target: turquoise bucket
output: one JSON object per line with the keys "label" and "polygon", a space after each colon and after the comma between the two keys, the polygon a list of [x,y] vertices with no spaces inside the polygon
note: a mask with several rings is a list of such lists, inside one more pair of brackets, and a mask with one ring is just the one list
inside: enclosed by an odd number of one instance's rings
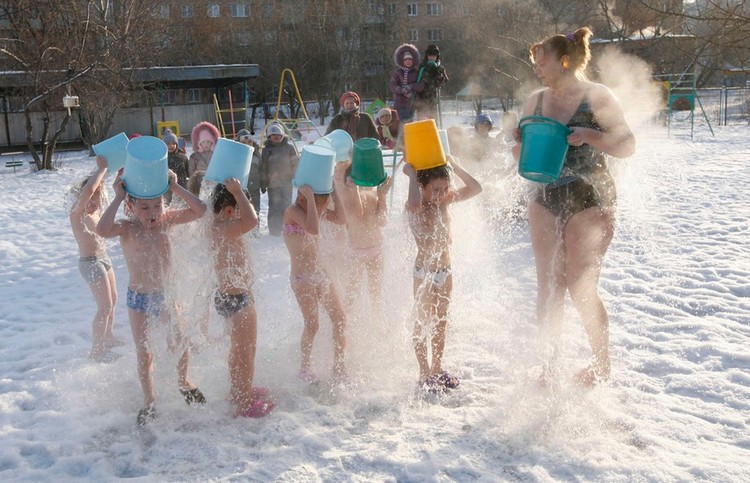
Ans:
{"label": "turquoise bucket", "polygon": [[333,192],[333,178],[336,153],[332,149],[319,145],[308,145],[303,147],[300,157],[297,169],[293,182],[294,186],[298,188],[303,185],[309,185],[315,194],[327,194]]}
{"label": "turquoise bucket", "polygon": [[359,186],[368,187],[372,187],[379,186],[388,178],[384,168],[382,152],[380,148],[380,143],[377,139],[371,138],[362,138],[353,144],[353,150],[351,170],[351,176],[354,183]]}
{"label": "turquoise bucket", "polygon": [[541,183],[552,183],[560,177],[568,149],[567,137],[570,133],[570,129],[557,121],[541,116],[530,116],[520,119],[519,126],[521,131],[522,143],[518,171],[521,176],[529,180]]}
{"label": "turquoise bucket", "polygon": [[314,145],[327,147],[334,150],[336,157],[336,162],[343,162],[351,159],[353,145],[353,141],[350,135],[345,131],[341,129],[337,129],[315,141]]}
{"label": "turquoise bucket", "polygon": [[127,147],[129,140],[125,133],[120,133],[94,145],[92,150],[99,156],[106,158],[108,171],[110,173],[116,172],[119,169],[124,166],[127,154]]}
{"label": "turquoise bucket", "polygon": [[127,153],[124,172],[122,178],[125,184],[125,190],[133,197],[144,199],[151,199],[163,195],[169,188],[167,153],[167,146],[158,138],[150,136],[140,136],[131,140],[127,146]]}
{"label": "turquoise bucket", "polygon": [[229,178],[235,178],[239,179],[243,187],[247,186],[254,148],[248,145],[224,138],[220,138],[217,143],[204,177],[204,179],[218,183],[222,183]]}

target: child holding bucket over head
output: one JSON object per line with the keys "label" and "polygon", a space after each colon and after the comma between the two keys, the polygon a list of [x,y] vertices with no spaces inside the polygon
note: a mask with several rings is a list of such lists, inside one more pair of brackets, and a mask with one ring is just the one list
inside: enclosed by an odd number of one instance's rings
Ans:
{"label": "child holding bucket over head", "polygon": [[[415,300],[416,320],[413,336],[413,342],[419,368],[420,387],[430,392],[438,392],[457,387],[460,383],[456,377],[443,370],[442,365],[445,343],[445,334],[453,285],[450,251],[451,239],[451,222],[448,206],[454,203],[464,201],[477,195],[483,190],[480,183],[462,167],[456,159],[447,155],[447,165],[443,159],[434,159],[441,156],[443,150],[433,150],[429,152],[417,152],[412,143],[419,142],[409,131],[407,124],[406,139],[406,163],[403,170],[409,177],[409,188],[406,206],[410,227],[417,246],[417,252],[413,272],[413,291]],[[458,189],[451,187],[452,171],[464,184]],[[430,143],[439,143],[436,129]],[[435,130],[433,120],[419,122],[429,122]],[[426,154],[428,159],[419,159]],[[431,362],[428,355],[431,350]]]}
{"label": "child holding bucket over head", "polygon": [[[138,412],[137,423],[143,426],[156,416],[153,376],[153,354],[148,341],[149,322],[161,315],[170,317],[170,307],[164,295],[165,281],[170,264],[171,254],[170,228],[175,225],[194,221],[204,214],[206,205],[177,183],[177,177],[174,172],[168,170],[168,188],[186,203],[186,208],[165,211],[163,196],[140,198],[124,191],[126,187],[120,170],[113,184],[115,198],[104,213],[97,226],[97,233],[106,238],[119,237],[129,274],[127,301],[129,319],[136,348],[138,374],[144,397],[144,407]],[[179,391],[187,402],[205,403],[205,399],[198,387],[188,380],[189,348],[185,348],[177,365]],[[128,218],[115,221],[116,214],[124,200]]]}
{"label": "child holding bucket over head", "polygon": [[253,383],[257,333],[257,316],[251,291],[251,273],[248,265],[249,257],[243,236],[257,226],[258,220],[256,213],[237,178],[229,178],[222,184],[218,184],[214,190],[212,198],[214,216],[212,227],[212,248],[218,284],[214,299],[216,311],[229,322],[231,343],[228,362],[230,377],[230,397],[235,417],[263,417],[275,407],[273,401],[262,399],[266,391],[261,388],[254,388]]}
{"label": "child holding bucket over head", "polygon": [[[334,285],[328,275],[321,266],[318,259],[318,243],[321,218],[326,217],[333,220],[343,219],[339,207],[340,203],[334,202],[334,211],[330,213],[327,208],[333,181],[331,176],[329,189],[319,189],[320,193],[314,193],[312,187],[306,183],[299,186],[296,201],[284,211],[283,226],[283,237],[290,256],[290,284],[302,312],[304,325],[301,341],[301,365],[298,377],[305,382],[313,383],[318,380],[312,369],[312,350],[314,339],[319,327],[318,307],[320,303],[327,313],[333,325],[334,352],[333,363],[333,379],[338,382],[346,382],[348,377],[345,364],[345,339],[346,317]],[[322,150],[330,153],[330,163],[333,163],[334,152],[326,149]]]}
{"label": "child holding bucket over head", "polygon": [[96,233],[96,227],[101,215],[102,210],[107,201],[106,193],[102,182],[107,170],[107,160],[101,156],[96,156],[97,169],[71,192],[78,195],[69,214],[70,225],[79,249],[79,271],[89,286],[97,306],[97,310],[92,325],[92,346],[89,356],[93,361],[104,362],[112,360],[115,356],[110,349],[119,343],[113,336],[114,309],[117,299],[116,283],[111,261],[107,253],[103,238]]}
{"label": "child holding bucket over head", "polygon": [[393,178],[386,175],[383,168],[382,153],[377,139],[365,138],[354,143],[353,157],[351,161],[337,163],[335,167],[334,184],[342,205],[345,216],[349,247],[356,262],[352,268],[354,269],[347,292],[347,307],[351,308],[352,298],[358,294],[365,272],[367,276],[370,301],[374,314],[378,314],[381,309],[381,296],[383,280],[383,228],[387,222],[387,194],[392,185]]}

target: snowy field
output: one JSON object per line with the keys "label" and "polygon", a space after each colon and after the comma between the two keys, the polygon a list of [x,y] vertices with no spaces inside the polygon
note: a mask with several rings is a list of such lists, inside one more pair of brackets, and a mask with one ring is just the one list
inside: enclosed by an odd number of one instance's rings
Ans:
{"label": "snowy field", "polygon": [[[511,214],[520,183],[486,180],[484,194],[453,209],[454,292],[444,365],[461,379],[461,387],[446,397],[422,399],[415,391],[417,368],[411,345],[411,272],[415,248],[402,211],[407,177],[398,174],[388,226],[384,317],[371,319],[355,315],[350,319],[348,361],[355,383],[347,389],[306,386],[296,378],[302,319],[288,283],[289,260],[282,241],[264,233],[251,241],[259,324],[255,384],[269,388],[278,400],[277,409],[264,419],[233,419],[229,416],[227,359],[228,339],[223,336],[223,323],[212,310],[209,341],[198,338],[190,375],[210,400],[205,407],[187,407],[177,389],[174,357],[167,349],[164,327],[154,331],[158,418],[146,429],[137,428],[134,417],[142,402],[124,299],[128,276],[118,242],[109,243],[119,286],[114,334],[127,343],[115,350],[123,356],[108,365],[88,360],[94,302],[77,269],[77,251],[63,206],[67,188],[93,169],[94,161],[83,152],[61,153],[58,172],[0,169],[0,481],[108,481],[124,478],[146,481],[403,481],[750,481],[750,135],[747,127],[716,128],[716,137],[699,125],[693,142],[688,132],[651,127],[639,131],[637,155],[614,163],[619,189],[618,228],[603,269],[601,289],[611,317],[612,382],[588,391],[563,383],[555,390],[538,389],[537,327],[534,316],[535,278],[527,226],[522,216]],[[175,233],[181,276],[175,280],[176,290],[194,299],[209,290],[210,266],[198,244],[201,221]],[[562,343],[565,379],[586,363],[590,351],[576,313],[568,305]],[[314,350],[316,371],[328,377],[332,353],[330,324],[324,316]],[[327,239],[336,244],[336,231],[328,227]]]}

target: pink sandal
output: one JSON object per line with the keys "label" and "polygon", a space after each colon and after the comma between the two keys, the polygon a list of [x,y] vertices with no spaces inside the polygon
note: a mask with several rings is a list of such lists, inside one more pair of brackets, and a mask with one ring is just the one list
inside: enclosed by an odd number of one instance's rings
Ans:
{"label": "pink sandal", "polygon": [[274,401],[269,400],[259,399],[254,399],[250,405],[246,410],[240,412],[238,416],[249,418],[258,418],[263,417],[270,413],[274,409],[275,405]]}

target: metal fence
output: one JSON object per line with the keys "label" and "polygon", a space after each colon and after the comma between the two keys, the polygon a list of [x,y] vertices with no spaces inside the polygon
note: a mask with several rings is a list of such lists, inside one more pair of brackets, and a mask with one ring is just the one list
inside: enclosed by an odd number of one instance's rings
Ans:
{"label": "metal fence", "polygon": [[[123,132],[127,133],[156,134],[156,123],[160,121],[178,121],[182,137],[189,138],[191,128],[201,121],[217,122],[213,104],[192,104],[147,108],[125,108],[118,111],[111,130],[112,134]],[[702,107],[712,126],[741,125],[750,125],[750,87],[732,87],[730,88],[710,88],[696,90],[699,101],[695,103],[695,121],[703,121]],[[17,146],[26,144],[26,119],[23,113],[10,112],[0,117],[0,143],[4,146]],[[444,114],[466,117],[467,122],[474,117],[473,103],[449,98],[442,101],[442,110]],[[75,112],[60,140],[64,142],[74,142],[81,139],[78,116]],[[502,103],[497,99],[485,99],[482,107],[494,117],[502,116],[502,106],[514,106],[512,99]],[[35,139],[40,139],[43,127],[43,113],[32,113],[33,134]],[[51,127],[59,126],[65,113],[61,111],[52,114]],[[308,101],[309,114],[315,119],[318,107],[316,101]],[[256,111],[256,126],[262,127],[263,108]]]}

